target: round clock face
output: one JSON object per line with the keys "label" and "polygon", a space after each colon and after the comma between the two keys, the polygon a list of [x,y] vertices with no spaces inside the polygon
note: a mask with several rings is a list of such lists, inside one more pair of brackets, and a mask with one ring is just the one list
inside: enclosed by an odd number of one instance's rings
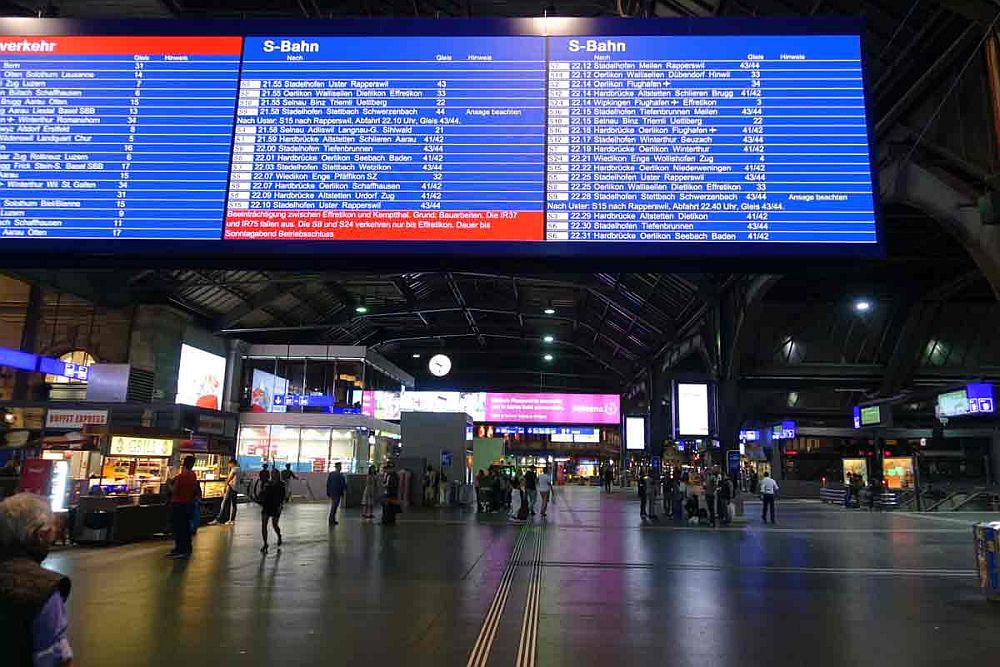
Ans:
{"label": "round clock face", "polygon": [[437,354],[430,359],[428,365],[429,371],[434,375],[438,377],[442,377],[446,375],[451,371],[452,363],[449,357],[443,354]]}

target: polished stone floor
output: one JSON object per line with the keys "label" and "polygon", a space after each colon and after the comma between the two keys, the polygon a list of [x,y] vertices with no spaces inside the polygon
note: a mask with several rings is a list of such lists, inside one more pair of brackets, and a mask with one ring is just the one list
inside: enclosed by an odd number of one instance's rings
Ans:
{"label": "polished stone floor", "polygon": [[67,548],[51,555],[46,565],[72,576],[71,637],[80,666],[155,665],[182,667],[234,665],[553,665],[829,666],[1000,665],[1000,603],[985,602],[974,577],[970,515],[933,517],[851,511],[804,501],[778,503],[778,525],[762,525],[755,515],[760,504],[747,503],[747,523],[723,529],[696,528],[673,523],[641,524],[634,493],[603,494],[596,488],[562,488],[548,518],[523,526],[461,510],[407,511],[394,528],[362,523],[356,511],[348,511],[339,525],[328,531],[323,504],[292,504],[282,518],[286,545],[261,557],[258,510],[242,505],[236,527],[204,527],[196,537],[194,558],[186,563],[162,559],[170,544],[161,541],[107,548]]}

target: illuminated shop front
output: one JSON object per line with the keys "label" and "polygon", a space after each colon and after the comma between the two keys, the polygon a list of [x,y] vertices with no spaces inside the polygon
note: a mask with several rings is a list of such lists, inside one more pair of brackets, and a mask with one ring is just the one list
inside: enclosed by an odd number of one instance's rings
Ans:
{"label": "illuminated shop front", "polygon": [[275,465],[282,470],[288,464],[295,473],[326,473],[334,469],[335,464],[341,463],[344,473],[363,473],[368,466],[381,464],[399,440],[399,426],[359,415],[245,415],[240,428],[237,445],[237,455],[240,466],[245,472],[259,470],[264,463]]}
{"label": "illuminated shop front", "polygon": [[240,466],[246,470],[258,469],[266,462],[282,468],[288,463],[295,472],[330,472],[336,463],[341,463],[345,472],[354,472],[357,462],[367,463],[368,438],[366,430],[325,427],[307,427],[276,425],[245,426],[241,429],[237,449]]}

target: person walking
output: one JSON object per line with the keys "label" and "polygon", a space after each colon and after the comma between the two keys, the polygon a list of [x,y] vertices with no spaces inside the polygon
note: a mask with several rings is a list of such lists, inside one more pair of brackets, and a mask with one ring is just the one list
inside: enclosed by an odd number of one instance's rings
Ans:
{"label": "person walking", "polygon": [[676,488],[676,482],[671,475],[664,475],[662,487],[662,507],[665,517],[670,518],[673,516],[673,508],[674,496]]}
{"label": "person walking", "polygon": [[861,508],[861,500],[862,490],[864,487],[864,480],[860,474],[856,474],[852,476],[849,487],[850,498],[851,498],[850,506]]}
{"label": "person walking", "polygon": [[383,484],[385,490],[385,494],[383,498],[383,512],[381,524],[385,525],[394,525],[396,522],[396,516],[399,511],[399,476],[394,467],[394,463],[390,462],[385,465],[386,471],[384,475]]}
{"label": "person walking", "polygon": [[544,518],[547,514],[547,508],[550,502],[550,498],[554,500],[554,491],[551,477],[548,465],[543,470],[542,475],[538,476],[536,483],[539,494],[540,493],[542,502],[540,510],[540,515]]}
{"label": "person walking", "polygon": [[770,513],[771,523],[775,524],[775,502],[776,494],[779,488],[776,482],[770,476],[766,471],[760,482],[760,486],[759,490],[763,504],[762,507],[762,521],[767,524],[767,517],[769,511]]}
{"label": "person walking", "polygon": [[522,479],[517,481],[516,486],[519,502],[516,514],[512,512],[508,515],[511,521],[518,523],[526,523],[528,516],[528,506],[526,498],[526,495]]}
{"label": "person walking", "polygon": [[0,502],[0,620],[0,644],[5,664],[12,667],[31,666],[64,666],[73,664],[73,652],[67,636],[68,622],[66,603],[71,587],[69,578],[40,566],[47,556],[57,532],[55,522],[46,500],[31,493],[18,493]]}
{"label": "person walking", "polygon": [[269,548],[268,541],[269,534],[268,527],[269,520],[277,536],[277,545],[280,549],[282,542],[282,537],[279,522],[280,516],[286,497],[285,485],[281,480],[280,471],[273,469],[269,480],[263,486],[257,502],[261,505],[261,531],[263,543],[261,553],[266,554]]}
{"label": "person walking", "polygon": [[481,513],[484,512],[484,497],[483,488],[487,478],[484,470],[480,469],[474,480],[475,493],[477,504],[477,511]]}
{"label": "person walking", "polygon": [[189,454],[183,460],[181,471],[174,478],[170,486],[170,508],[171,522],[175,543],[174,549],[166,555],[169,559],[185,559],[190,558],[192,551],[192,532],[195,504],[201,498],[201,487],[193,470],[196,458]]}
{"label": "person walking", "polygon": [[285,503],[289,502],[291,498],[291,489],[290,484],[292,479],[299,479],[295,473],[291,468],[291,464],[286,464],[284,470],[281,471],[280,476],[280,480],[284,486],[286,491]]}
{"label": "person walking", "polygon": [[735,487],[732,478],[727,474],[723,474],[717,493],[718,511],[718,518],[720,523],[728,525],[732,519],[729,512],[729,505],[735,494]]}
{"label": "person walking", "polygon": [[537,500],[537,483],[538,477],[533,468],[530,468],[525,474],[523,479],[528,502],[528,510],[530,515],[535,515],[535,507]]}
{"label": "person walking", "polygon": [[236,514],[237,486],[240,470],[237,459],[231,458],[229,462],[227,476],[225,481],[226,487],[225,493],[218,517],[217,516],[216,523],[221,525],[235,522]]}
{"label": "person walking", "polygon": [[640,475],[637,480],[637,490],[640,503],[640,514],[641,518],[647,518],[647,513],[646,509],[647,505],[647,495],[646,480],[644,475]]}
{"label": "person walking", "polygon": [[873,477],[870,481],[868,488],[867,498],[869,511],[874,511],[876,502],[881,500],[882,487],[879,481]]}
{"label": "person walking", "polygon": [[259,495],[262,491],[264,486],[270,479],[270,473],[269,464],[265,462],[258,473],[257,479],[253,481],[250,491],[250,497],[255,503],[258,499]]}
{"label": "person walking", "polygon": [[676,493],[674,511],[674,519],[684,519],[684,508],[687,498],[688,477],[686,471],[678,481],[676,485]]}
{"label": "person walking", "polygon": [[345,477],[342,472],[342,464],[338,461],[334,467],[334,471],[329,473],[326,484],[326,494],[330,501],[330,510],[328,520],[328,525],[337,525],[338,523],[336,516],[341,500],[346,493],[347,489],[347,482]]}
{"label": "person walking", "polygon": [[714,527],[716,524],[716,502],[717,478],[714,472],[708,472],[703,486],[709,519],[709,525]]}
{"label": "person walking", "polygon": [[374,519],[374,507],[378,494],[378,477],[376,467],[373,465],[369,467],[365,480],[365,483],[361,502],[362,508],[362,518],[367,519]]}
{"label": "person walking", "polygon": [[659,521],[656,511],[656,507],[658,502],[660,485],[658,475],[651,472],[651,473],[646,479],[647,487],[647,506],[646,510],[648,518],[655,521]]}
{"label": "person walking", "polygon": [[437,503],[437,481],[436,483],[437,474],[432,466],[428,464],[423,481],[423,494],[424,506],[429,507],[434,507]]}

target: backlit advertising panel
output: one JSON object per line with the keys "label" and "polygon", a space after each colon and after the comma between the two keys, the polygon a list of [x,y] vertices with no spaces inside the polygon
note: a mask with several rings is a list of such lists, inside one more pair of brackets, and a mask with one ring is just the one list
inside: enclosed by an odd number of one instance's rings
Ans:
{"label": "backlit advertising panel", "polygon": [[252,375],[251,404],[251,412],[263,413],[274,412],[286,412],[286,407],[283,402],[276,404],[274,396],[284,396],[288,388],[288,380],[262,370],[254,369]]}
{"label": "backlit advertising panel", "polygon": [[180,364],[177,385],[176,403],[216,410],[222,409],[222,395],[225,378],[226,362],[225,358],[185,344],[181,349]]}
{"label": "backlit advertising panel", "polygon": [[677,434],[686,436],[709,435],[709,428],[708,385],[703,383],[695,384],[678,383],[677,388]]}
{"label": "backlit advertising panel", "polygon": [[644,450],[646,445],[645,422],[645,417],[626,417],[626,449],[631,450]]}
{"label": "backlit advertising panel", "polygon": [[521,423],[586,424],[620,424],[620,399],[618,395],[591,394],[536,394],[514,393],[487,393],[486,398],[486,420]]}
{"label": "backlit advertising panel", "polygon": [[413,391],[400,393],[383,391],[366,391],[363,398],[362,413],[379,419],[398,420],[401,412],[439,412],[466,413],[476,422],[540,423],[552,424],[593,424],[616,425],[620,423],[620,396],[612,394],[495,393],[485,392]]}

